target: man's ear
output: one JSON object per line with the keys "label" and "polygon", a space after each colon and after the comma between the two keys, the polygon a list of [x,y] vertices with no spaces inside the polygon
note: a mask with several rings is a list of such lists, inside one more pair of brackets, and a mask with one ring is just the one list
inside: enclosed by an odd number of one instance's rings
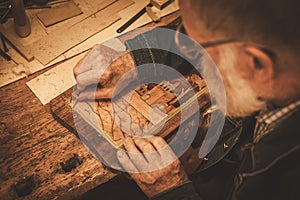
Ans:
{"label": "man's ear", "polygon": [[252,73],[254,81],[258,83],[265,83],[273,79],[274,71],[274,62],[269,54],[261,48],[258,47],[254,45],[245,45],[244,48],[245,52],[249,57],[250,63],[248,63],[248,68],[249,66]]}

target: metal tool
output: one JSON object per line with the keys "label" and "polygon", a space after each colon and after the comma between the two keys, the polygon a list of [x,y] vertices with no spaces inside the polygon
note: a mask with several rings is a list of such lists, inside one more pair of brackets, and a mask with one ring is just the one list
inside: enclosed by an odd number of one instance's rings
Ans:
{"label": "metal tool", "polygon": [[11,57],[1,49],[0,50],[0,56],[1,56],[7,60],[8,61],[12,60],[11,59]]}
{"label": "metal tool", "polygon": [[3,13],[3,14],[0,19],[0,22],[1,24],[6,22],[7,18],[8,15],[11,10],[11,6],[12,8],[11,4],[7,4],[9,5],[1,6],[0,7],[0,8],[4,9],[3,8],[7,10]]}
{"label": "metal tool", "polygon": [[[5,52],[8,52],[9,48],[8,50],[5,39],[2,33],[0,31],[0,37],[3,48],[3,51],[0,47],[0,56],[1,56],[8,61],[12,60],[11,59],[11,57]],[[5,20],[7,15],[10,10],[9,8],[1,18],[0,24],[1,22],[1,24],[5,22],[7,20]],[[11,7],[10,4],[9,6]]]}
{"label": "metal tool", "polygon": [[[117,28],[117,33],[121,33],[125,30],[139,18],[145,13],[146,13],[146,7],[145,7],[141,10],[135,15],[130,19],[123,25],[118,29]],[[153,6],[150,3],[146,6]]]}

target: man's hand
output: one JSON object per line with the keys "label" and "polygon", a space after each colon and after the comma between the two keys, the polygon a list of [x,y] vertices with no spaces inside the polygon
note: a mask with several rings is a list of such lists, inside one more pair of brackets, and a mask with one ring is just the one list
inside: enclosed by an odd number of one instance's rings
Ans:
{"label": "man's hand", "polygon": [[159,137],[150,137],[152,138],[140,139],[136,139],[126,138],[124,146],[128,154],[123,150],[119,150],[117,154],[118,159],[120,163],[123,167],[131,176],[148,197],[152,197],[164,191],[187,182],[188,178],[180,163],[180,162],[176,156],[168,145],[163,138]]}
{"label": "man's hand", "polygon": [[[110,48],[103,45],[97,45],[77,64],[73,70],[74,74],[77,84],[76,92],[78,100],[91,99],[91,100],[98,99],[110,99],[114,90],[116,84],[125,73],[131,70],[135,68],[134,60],[129,52],[118,52]],[[122,82],[122,86],[126,87],[126,83],[127,84],[138,76],[134,70],[133,73]]]}

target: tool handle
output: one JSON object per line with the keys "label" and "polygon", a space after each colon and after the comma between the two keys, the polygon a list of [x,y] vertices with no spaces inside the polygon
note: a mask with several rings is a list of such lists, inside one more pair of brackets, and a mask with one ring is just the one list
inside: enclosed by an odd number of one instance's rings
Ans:
{"label": "tool handle", "polygon": [[0,56],[1,56],[7,60],[8,61],[12,60],[11,59],[11,57],[1,49],[0,50]]}
{"label": "tool handle", "polygon": [[[117,28],[117,33],[121,33],[125,30],[132,24],[140,17],[145,13],[146,13],[146,9],[145,7],[141,10],[135,15],[130,19],[123,25],[118,29]],[[146,6],[150,5],[152,4],[149,4]]]}

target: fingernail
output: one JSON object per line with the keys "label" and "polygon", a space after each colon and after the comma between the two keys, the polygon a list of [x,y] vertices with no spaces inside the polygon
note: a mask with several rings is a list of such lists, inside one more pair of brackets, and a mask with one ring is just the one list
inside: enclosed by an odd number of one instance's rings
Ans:
{"label": "fingernail", "polygon": [[119,158],[123,156],[124,154],[123,150],[118,150],[117,153],[117,157],[119,157]]}

